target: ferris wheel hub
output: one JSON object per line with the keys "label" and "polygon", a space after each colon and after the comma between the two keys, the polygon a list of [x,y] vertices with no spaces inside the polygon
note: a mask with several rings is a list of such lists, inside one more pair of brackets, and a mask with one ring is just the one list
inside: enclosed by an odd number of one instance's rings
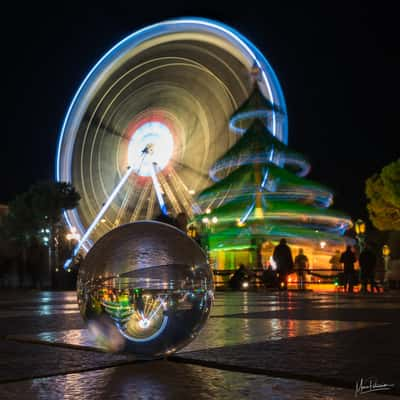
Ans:
{"label": "ferris wheel hub", "polygon": [[141,124],[132,135],[128,147],[128,161],[138,175],[143,176],[151,176],[153,165],[156,164],[159,169],[162,170],[167,166],[174,152],[174,142],[173,137],[168,126],[158,121],[151,121]]}
{"label": "ferris wheel hub", "polygon": [[153,143],[149,143],[142,151],[142,154],[146,154],[153,155],[154,151],[154,145]]}
{"label": "ferris wheel hub", "polygon": [[142,319],[141,319],[138,324],[139,324],[140,328],[145,329],[149,327],[150,323],[150,321],[146,318]]}

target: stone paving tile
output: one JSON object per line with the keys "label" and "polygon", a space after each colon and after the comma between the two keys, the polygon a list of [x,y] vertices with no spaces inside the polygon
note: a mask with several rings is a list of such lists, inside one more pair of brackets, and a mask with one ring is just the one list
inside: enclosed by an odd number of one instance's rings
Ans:
{"label": "stone paving tile", "polygon": [[11,334],[31,334],[46,331],[51,331],[73,329],[80,329],[84,328],[84,323],[77,309],[76,292],[50,292],[28,291],[9,291],[5,290],[0,292],[0,339]]}
{"label": "stone paving tile", "polygon": [[52,331],[72,329],[83,329],[85,325],[79,313],[61,313],[57,314],[43,315],[39,317],[34,315],[26,316],[19,318],[14,317],[0,318],[0,338],[14,334],[32,334],[47,331]]}
{"label": "stone paving tile", "polygon": [[[373,375],[387,383],[396,383],[397,394],[399,386],[400,357],[398,308],[400,304],[400,296],[395,293],[373,296],[309,293],[225,292],[217,294],[211,318],[199,338],[176,357],[191,362],[197,362],[222,368],[230,368],[288,377],[299,377],[311,381],[331,382],[352,387],[356,379]],[[108,369],[78,374],[71,373],[83,369],[102,368],[117,363],[134,361],[117,357],[130,357],[125,355],[113,355],[87,351],[0,340],[0,381],[68,373],[62,376],[23,382],[23,385],[31,385],[26,398],[62,398],[61,393],[56,391],[56,397],[47,397],[43,394],[53,385],[62,388],[73,374],[85,381],[86,377],[103,377],[102,372]],[[84,325],[76,307],[76,296],[74,292],[26,292],[2,293],[0,295],[0,339],[9,335],[49,333],[63,336],[67,330],[71,336],[81,333]],[[281,391],[271,392],[265,387],[267,398],[348,398],[353,397],[353,392],[335,392],[324,397],[309,397],[306,387],[312,383],[302,382],[289,394],[271,378],[264,376],[259,378],[271,380],[269,385],[278,385]],[[190,392],[190,398],[238,398],[247,397],[241,391],[241,387],[232,385],[232,389],[225,392],[216,386],[215,390],[201,397]],[[242,381],[242,385],[251,398],[265,398],[262,394]],[[175,389],[168,388],[166,397],[155,391],[154,398],[175,398]],[[218,374],[229,374],[225,371],[210,369],[209,380]],[[117,377],[126,368],[136,368],[136,365],[115,368]],[[177,377],[190,366],[179,364]],[[236,377],[247,375],[249,380],[255,379],[253,375],[228,372]],[[16,389],[16,384],[0,384],[0,390],[5,387]],[[112,398],[119,398],[117,388],[109,393]],[[48,388],[43,393],[36,390],[40,387]],[[139,392],[145,390],[136,382]],[[378,328],[377,323],[386,323]],[[184,398],[185,391],[178,395]],[[185,385],[191,385],[182,378]],[[4,397],[0,391],[0,400]],[[73,398],[80,398],[79,393]],[[198,382],[204,385],[208,382]]]}
{"label": "stone paving tile", "polygon": [[58,304],[76,303],[77,299],[76,292],[72,291],[56,292],[41,291],[35,290],[28,291],[24,290],[20,290],[12,291],[3,290],[0,294],[0,307],[7,306],[30,304],[44,304],[49,303]]}
{"label": "stone paving tile", "polygon": [[109,354],[91,351],[69,349],[52,346],[0,340],[0,382],[43,376],[97,368],[135,361],[135,356],[126,354]]}
{"label": "stone paving tile", "polygon": [[397,308],[390,307],[384,308],[368,308],[360,307],[360,308],[349,306],[344,308],[336,307],[325,308],[304,306],[290,309],[290,308],[274,311],[263,311],[246,313],[242,312],[226,315],[226,318],[252,318],[269,319],[271,318],[303,320],[314,320],[318,319],[323,320],[352,321],[388,322],[393,322],[399,319],[395,316],[399,313]]}
{"label": "stone paving tile", "polygon": [[39,317],[51,315],[64,314],[79,314],[79,310],[64,310],[52,309],[48,309],[46,310],[20,310],[4,311],[0,311],[0,319],[7,318],[11,318],[9,319],[15,318],[30,317],[34,316],[35,317]]}
{"label": "stone paving tile", "polygon": [[174,359],[182,359],[221,368],[233,367],[248,371],[322,382],[350,387],[354,385],[357,380],[373,376],[388,384],[395,384],[395,393],[400,394],[400,351],[398,331],[393,330],[393,325],[387,324],[377,327],[370,327],[336,333],[327,333],[309,336],[299,336],[282,340],[223,347],[179,354],[172,357]]}
{"label": "stone paving tile", "polygon": [[225,318],[218,318],[210,320],[194,341],[180,351],[183,352],[192,351],[202,349],[220,347],[240,344],[282,340],[290,337],[314,335],[329,332],[337,332],[366,327],[372,324],[368,322],[356,322],[320,320],[284,320],[275,318],[269,319]]}
{"label": "stone paving tile", "polygon": [[271,312],[285,310],[289,307],[284,305],[282,306],[273,305],[255,304],[251,304],[245,306],[241,305],[237,305],[221,306],[220,307],[216,306],[213,307],[210,316],[211,318],[220,317],[224,317],[228,315],[234,315],[238,313],[238,310],[244,314],[255,312]]}
{"label": "stone paving tile", "polygon": [[[354,399],[354,390],[339,388],[313,383],[228,371],[212,369],[199,366],[172,363],[167,361],[156,361],[154,362],[123,366],[94,371],[38,379],[0,385],[0,398],[9,400],[20,399],[66,400],[125,399],[155,399],[181,399],[212,400],[216,399],[227,400],[237,399],[304,400],[329,400],[338,399],[347,400]],[[377,400],[383,397],[379,394],[370,393],[365,397],[370,400]],[[393,400],[398,397],[388,396],[382,396],[387,400]]]}
{"label": "stone paving tile", "polygon": [[55,311],[64,310],[79,310],[78,304],[76,302],[74,303],[56,304],[52,303],[48,304],[42,304],[38,306],[29,304],[30,305],[18,305],[13,307],[13,310],[28,310],[26,311],[35,310],[47,310],[57,310]]}
{"label": "stone paving tile", "polygon": [[[334,304],[327,304],[319,305],[318,308],[321,309],[331,309],[340,308],[344,309],[346,308],[350,308],[354,310],[359,309],[367,309],[371,310],[373,309],[378,310],[382,309],[383,303],[376,303],[368,302],[370,303],[349,304],[350,303]],[[385,303],[384,306],[386,310],[392,309],[396,310],[400,310],[400,303],[398,304],[391,304]]]}
{"label": "stone paving tile", "polygon": [[[195,340],[179,352],[184,352],[241,344],[275,340],[279,340],[290,337],[306,335],[314,335],[329,332],[339,332],[345,330],[361,328],[373,325],[374,323],[364,322],[331,321],[291,320],[269,319],[270,320],[259,319],[231,318],[227,319],[221,318],[210,320],[203,329]],[[58,344],[58,345],[88,348],[103,349],[100,344],[96,344],[95,340],[90,335],[87,329],[46,332],[28,335],[11,335],[6,338],[15,339],[21,341],[37,342]]]}

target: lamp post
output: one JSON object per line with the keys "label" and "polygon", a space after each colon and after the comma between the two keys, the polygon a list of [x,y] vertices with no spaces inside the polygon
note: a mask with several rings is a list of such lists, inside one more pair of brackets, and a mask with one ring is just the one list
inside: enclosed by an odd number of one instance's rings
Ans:
{"label": "lamp post", "polygon": [[366,229],[366,225],[364,221],[358,218],[354,225],[356,236],[358,243],[360,252],[362,252],[364,248],[365,244],[365,237]]}
{"label": "lamp post", "polygon": [[194,225],[190,225],[187,230],[187,235],[193,239],[193,240],[198,241],[198,233],[196,227]]}
{"label": "lamp post", "polygon": [[73,241],[79,241],[81,237],[82,236],[78,233],[76,228],[75,227],[71,227],[70,232],[66,235],[66,239],[71,243]]}
{"label": "lamp post", "polygon": [[387,287],[388,285],[388,276],[389,268],[390,252],[390,248],[389,246],[385,244],[382,248],[382,254],[384,261],[384,266],[385,270],[384,275],[384,283]]}
{"label": "lamp post", "polygon": [[[206,216],[202,218],[202,222],[204,225],[207,231],[213,232],[214,231],[214,227],[218,222],[218,218],[216,217],[217,216],[209,217]],[[211,211],[209,212],[210,209],[207,209],[206,212],[208,215]]]}
{"label": "lamp post", "polygon": [[[66,238],[69,244],[69,250],[72,251],[75,245],[75,244],[79,242],[81,238],[81,236],[78,232],[76,228],[77,227],[72,226],[70,230],[66,235]],[[68,272],[70,272],[69,270]]]}

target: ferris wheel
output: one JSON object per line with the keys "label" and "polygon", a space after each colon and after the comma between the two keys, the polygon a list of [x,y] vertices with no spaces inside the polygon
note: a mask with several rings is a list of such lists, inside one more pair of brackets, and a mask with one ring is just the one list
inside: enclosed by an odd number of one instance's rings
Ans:
{"label": "ferris wheel", "polygon": [[[265,58],[253,44],[232,28],[218,22],[197,18],[181,18],[162,22],[144,28],[128,36],[108,51],[92,68],[79,87],[68,109],[61,130],[56,159],[56,180],[71,183],[82,196],[78,208],[64,212],[66,222],[82,236],[74,255],[81,249],[88,251],[92,244],[110,230],[121,224],[155,217],[161,213],[175,216],[183,211],[189,218],[202,211],[195,201],[195,195],[210,184],[209,171],[214,162],[236,142],[238,136],[229,130],[229,117],[248,96],[252,88],[251,72],[255,65],[260,71],[259,86],[266,98],[285,112],[285,102],[276,76]],[[273,117],[268,122],[270,130],[280,140],[287,143],[287,118],[277,119]]]}

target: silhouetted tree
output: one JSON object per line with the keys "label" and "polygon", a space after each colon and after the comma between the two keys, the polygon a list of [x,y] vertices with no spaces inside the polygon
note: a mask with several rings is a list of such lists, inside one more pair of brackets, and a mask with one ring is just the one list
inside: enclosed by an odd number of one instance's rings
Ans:
{"label": "silhouetted tree", "polygon": [[[80,199],[80,195],[71,184],[64,182],[42,182],[31,186],[28,191],[17,196],[9,205],[9,213],[4,221],[4,230],[7,237],[19,243],[25,259],[26,252],[33,242],[47,242],[50,247],[50,255],[54,255],[55,246],[58,241],[58,235],[62,218],[62,214],[64,210],[72,209],[76,207]],[[53,263],[53,257],[50,257],[50,263]]]}
{"label": "silhouetted tree", "polygon": [[400,158],[384,167],[380,173],[377,173],[366,180],[366,194],[368,201],[367,207],[371,221],[378,230],[400,230]]}

